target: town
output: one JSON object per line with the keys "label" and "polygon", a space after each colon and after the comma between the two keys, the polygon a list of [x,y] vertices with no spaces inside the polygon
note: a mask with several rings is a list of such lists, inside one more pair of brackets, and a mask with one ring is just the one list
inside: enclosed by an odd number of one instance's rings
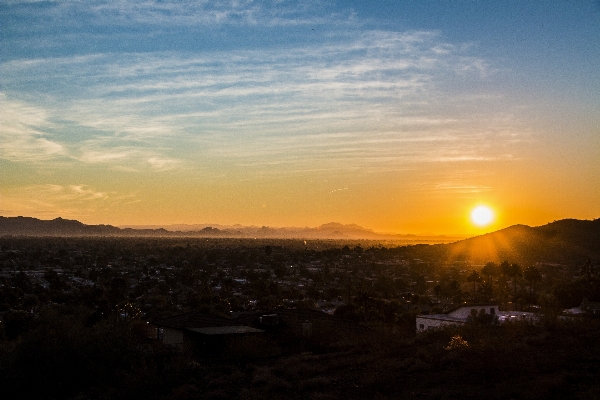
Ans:
{"label": "town", "polygon": [[338,241],[265,240],[195,239],[33,238],[3,239],[0,252],[2,285],[1,312],[20,310],[33,314],[46,304],[76,301],[85,298],[104,313],[153,319],[200,308],[225,313],[282,308],[309,308],[343,316],[368,325],[396,325],[408,314],[441,312],[463,303],[497,302],[507,309],[536,312],[541,306],[564,310],[581,304],[581,293],[569,291],[569,286],[555,286],[582,274],[581,267],[553,264],[534,266],[510,273],[494,263],[474,265],[458,261],[448,263],[433,259],[415,259],[413,246],[395,248],[350,246]]}
{"label": "town", "polygon": [[[550,314],[562,318],[594,318],[599,291],[597,262],[589,259],[583,265],[551,263],[521,265],[507,261],[472,264],[465,260],[440,259],[434,245],[386,246],[374,241],[210,239],[202,238],[20,237],[0,237],[0,306],[2,343],[5,358],[15,344],[24,346],[38,334],[51,335],[58,323],[64,331],[59,336],[75,330],[78,335],[95,337],[99,330],[113,339],[104,344],[110,352],[132,340],[142,359],[168,351],[170,362],[183,355],[199,362],[246,362],[261,363],[283,360],[303,354],[337,353],[362,346],[377,347],[377,342],[418,343],[423,331],[458,321],[462,327],[446,327],[446,336],[473,324],[496,326],[500,315],[533,316],[539,320]],[[269,377],[261,387],[267,394],[279,390],[275,377]],[[484,318],[476,313],[469,318],[469,311],[474,309],[494,318]],[[261,379],[254,372],[251,383]],[[126,352],[116,358],[132,356]],[[455,319],[462,312],[463,320]],[[525,323],[534,324],[530,317]]]}

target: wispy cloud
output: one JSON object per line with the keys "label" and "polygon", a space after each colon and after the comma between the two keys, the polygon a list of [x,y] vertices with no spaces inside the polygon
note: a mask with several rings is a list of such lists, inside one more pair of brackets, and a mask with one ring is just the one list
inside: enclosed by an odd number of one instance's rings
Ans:
{"label": "wispy cloud", "polygon": [[99,191],[90,186],[82,184],[64,185],[46,184],[15,187],[3,190],[0,196],[4,214],[8,216],[26,213],[50,218],[58,216],[69,217],[78,217],[91,215],[99,209],[109,209],[118,205],[128,204],[137,201],[135,194],[120,194],[116,192],[107,192]]}
{"label": "wispy cloud", "polygon": [[[262,165],[285,165],[288,171],[306,170],[307,164],[325,169],[336,169],[356,165],[368,169],[405,167],[406,163],[481,160],[493,159],[514,150],[510,143],[522,139],[521,130],[513,125],[510,114],[473,116],[472,110],[486,101],[495,102],[494,96],[486,100],[457,95],[444,89],[446,77],[469,74],[471,79],[485,79],[493,72],[486,61],[471,55],[468,48],[444,42],[438,32],[398,32],[366,31],[353,38],[338,38],[329,42],[281,49],[220,51],[200,54],[179,52],[112,54],[11,61],[1,64],[0,83],[7,87],[8,96],[16,96],[15,104],[32,104],[40,126],[51,123],[71,133],[70,140],[60,140],[59,135],[40,137],[26,123],[14,124],[13,130],[33,141],[44,158],[66,156],[77,162],[106,165],[110,168],[131,171],[155,170],[160,171],[219,161],[245,168],[251,166],[260,170]],[[19,144],[13,140],[0,149],[15,159],[34,160],[16,150]],[[486,122],[504,118],[502,126],[509,135],[498,135],[499,129]],[[493,148],[480,146],[484,137],[493,137],[498,146]],[[107,7],[112,10],[138,6],[118,3]],[[40,92],[45,93],[36,101],[35,96]],[[239,7],[254,7],[245,3]]]}
{"label": "wispy cloud", "polygon": [[442,196],[451,194],[467,195],[490,192],[494,190],[491,186],[468,184],[456,182],[436,182],[432,183],[422,183],[411,187],[407,190],[416,191],[423,191],[433,195],[437,194]]}
{"label": "wispy cloud", "polygon": [[87,144],[80,149],[79,156],[75,157],[78,161],[89,164],[107,164],[109,168],[123,171],[140,172],[146,169],[150,169],[154,171],[165,171],[175,169],[181,164],[180,160],[173,159],[162,156],[156,151],[139,149],[131,146],[127,147],[120,146],[114,147],[99,145],[98,141],[94,141],[93,144]]}
{"label": "wispy cloud", "polygon": [[[130,27],[134,24],[145,26],[183,26],[190,27],[224,25],[263,26],[279,26],[318,25],[353,21],[353,11],[328,10],[327,5],[315,0],[294,1],[278,0],[257,2],[252,0],[182,1],[149,1],[117,0],[109,1],[91,0],[83,3],[76,0],[46,1],[24,0],[4,0],[0,2],[6,7],[12,7],[11,12],[16,13],[35,12],[48,21],[40,21],[49,24],[63,23],[72,29],[85,27],[85,23],[95,26],[125,26]],[[44,3],[44,7],[28,8],[40,3]],[[77,21],[72,19],[72,15],[78,15]]]}
{"label": "wispy cloud", "polygon": [[66,155],[66,149],[58,142],[49,137],[48,132],[54,125],[49,120],[48,112],[42,108],[34,106],[18,101],[9,101],[4,93],[0,93],[0,136],[0,157],[11,160],[26,160],[30,161],[45,160]]}

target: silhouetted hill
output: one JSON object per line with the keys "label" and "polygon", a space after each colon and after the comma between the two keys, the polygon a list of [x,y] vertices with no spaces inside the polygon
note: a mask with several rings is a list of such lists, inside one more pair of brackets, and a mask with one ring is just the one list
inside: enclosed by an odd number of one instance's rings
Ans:
{"label": "silhouetted hill", "polygon": [[476,263],[483,263],[489,261],[534,262],[563,263],[583,263],[589,257],[596,259],[600,258],[600,219],[590,220],[565,219],[557,221],[538,227],[531,227],[524,225],[516,225],[491,233],[467,239],[443,246],[446,256],[451,259],[464,259]]}
{"label": "silhouetted hill", "polygon": [[18,216],[20,217],[0,217],[0,234],[5,235],[30,235],[34,236],[39,235],[44,236],[67,235],[65,236],[80,235],[111,235],[118,234],[122,231],[114,226],[106,225],[86,225],[78,221],[64,219],[60,217],[52,220],[40,220],[35,218]]}

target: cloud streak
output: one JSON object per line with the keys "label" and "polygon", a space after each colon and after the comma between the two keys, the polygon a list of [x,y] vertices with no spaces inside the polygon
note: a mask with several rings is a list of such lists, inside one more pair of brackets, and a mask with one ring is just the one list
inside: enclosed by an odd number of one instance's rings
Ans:
{"label": "cloud streak", "polygon": [[[7,158],[24,161],[68,156],[74,162],[108,165],[112,168],[135,171],[152,170],[160,171],[197,165],[198,160],[219,160],[239,167],[281,164],[302,170],[306,163],[318,163],[324,168],[342,167],[354,163],[375,169],[383,162],[399,165],[409,162],[436,162],[494,159],[500,155],[492,149],[480,149],[481,138],[493,136],[505,145],[508,141],[497,135],[498,130],[469,116],[470,104],[481,103],[481,98],[470,100],[445,91],[443,85],[447,77],[469,74],[471,79],[483,79],[493,73],[484,60],[472,56],[462,47],[443,42],[436,32],[414,32],[402,33],[370,31],[355,39],[280,50],[222,51],[199,55],[173,52],[114,54],[9,61],[2,64],[2,83],[8,90],[3,99],[22,108],[13,114],[32,122],[9,121],[12,138],[1,149]],[[67,140],[41,135],[42,128],[51,124],[77,140]],[[503,124],[513,140],[518,140],[522,133],[507,120]],[[30,141],[34,154],[19,152],[24,140]],[[13,96],[30,101],[6,100]],[[503,147],[503,154],[512,150]]]}
{"label": "cloud streak", "polygon": [[80,184],[63,185],[51,184],[40,184],[38,185],[29,185],[3,190],[1,197],[4,215],[21,215],[25,212],[30,212],[48,218],[53,218],[58,216],[67,217],[79,217],[93,214],[99,209],[110,209],[119,205],[131,204],[139,201],[134,193],[126,194],[120,194],[116,192],[108,192],[100,191],[88,185]]}
{"label": "cloud streak", "polygon": [[4,93],[0,93],[0,129],[0,157],[10,160],[27,161],[44,161],[66,155],[64,146],[50,138],[47,132],[54,126],[49,120],[48,112],[42,108],[34,106],[18,101],[9,101]]}
{"label": "cloud streak", "polygon": [[[105,1],[91,0],[84,3],[74,0],[48,1],[17,1],[5,0],[0,2],[5,13],[26,18],[33,14],[37,16],[39,24],[45,29],[51,31],[58,26],[62,26],[63,31],[85,33],[107,27],[117,28],[121,27],[129,29],[133,26],[166,28],[183,27],[194,29],[209,27],[229,26],[246,27],[279,27],[320,26],[335,24],[348,24],[353,22],[353,12],[349,10],[334,10],[319,1],[293,1],[279,0],[255,2],[250,0],[184,1],[144,1],[122,0]],[[23,33],[36,32],[39,27],[25,25],[11,28]]]}

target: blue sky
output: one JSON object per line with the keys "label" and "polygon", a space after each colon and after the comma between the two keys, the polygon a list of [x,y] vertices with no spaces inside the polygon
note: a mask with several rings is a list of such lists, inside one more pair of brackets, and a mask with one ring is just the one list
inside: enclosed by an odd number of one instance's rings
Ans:
{"label": "blue sky", "polygon": [[596,1],[325,1],[214,1],[122,1],[0,1],[0,98],[2,113],[0,136],[0,214],[76,218],[89,223],[237,223],[280,226],[315,225],[333,220],[360,224],[384,231],[467,231],[462,217],[477,203],[489,203],[499,211],[498,227],[512,223],[534,224],[565,217],[592,218],[600,217],[600,126],[600,3]]}

